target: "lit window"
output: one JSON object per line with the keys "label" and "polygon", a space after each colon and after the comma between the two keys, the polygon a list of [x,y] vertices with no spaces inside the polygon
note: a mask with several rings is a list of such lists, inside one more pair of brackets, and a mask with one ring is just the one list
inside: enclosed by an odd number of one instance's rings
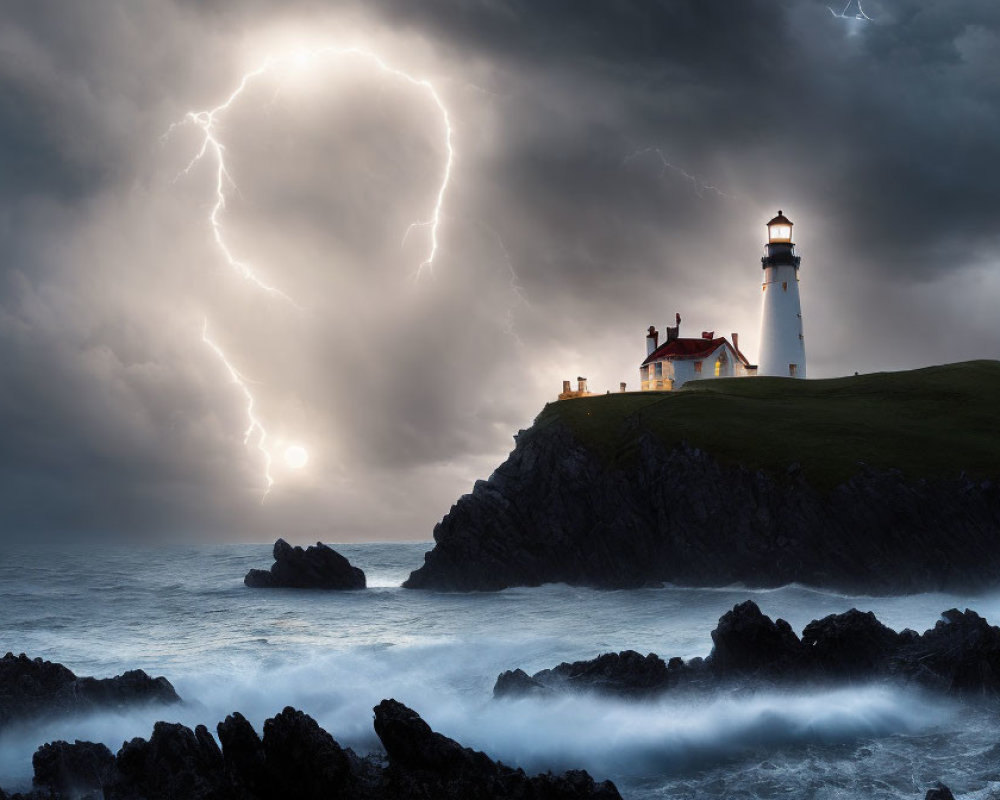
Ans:
{"label": "lit window", "polygon": [[786,291],[787,291],[787,286],[788,286],[787,282],[783,282],[782,285],[783,290]]}
{"label": "lit window", "polygon": [[715,377],[719,377],[721,373],[721,367],[722,365],[720,360],[715,361]]}
{"label": "lit window", "polygon": [[793,364],[789,364],[789,375],[792,377],[796,377],[797,371],[797,364],[791,363]]}
{"label": "lit window", "polygon": [[702,370],[702,363],[701,361],[698,361],[694,362],[694,370],[696,374],[701,374]]}

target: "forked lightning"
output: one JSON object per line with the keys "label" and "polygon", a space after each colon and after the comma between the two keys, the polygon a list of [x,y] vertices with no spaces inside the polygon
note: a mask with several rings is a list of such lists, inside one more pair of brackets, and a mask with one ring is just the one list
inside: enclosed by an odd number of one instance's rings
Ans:
{"label": "forked lightning", "polygon": [[[417,277],[432,267],[439,250],[439,232],[444,202],[451,179],[454,162],[453,133],[449,113],[440,95],[430,82],[393,67],[372,51],[356,47],[326,46],[312,49],[300,49],[285,56],[268,56],[258,68],[244,74],[234,89],[221,103],[207,110],[189,112],[182,121],[171,126],[167,135],[180,125],[191,124],[202,132],[201,147],[181,173],[186,176],[205,158],[213,159],[215,199],[208,219],[216,245],[226,263],[255,288],[295,304],[290,296],[261,277],[250,263],[235,255],[226,240],[223,219],[227,203],[227,192],[235,189],[236,184],[226,162],[226,147],[221,137],[220,122],[255,80],[267,74],[282,73],[313,66],[317,60],[325,57],[356,58],[426,94],[439,112],[444,128],[445,162],[433,209],[428,219],[412,224],[406,233],[417,227],[430,229],[428,249],[416,272]],[[208,336],[208,323],[206,319],[202,333],[202,340],[223,364],[247,401],[248,426],[244,442],[249,446],[252,442],[264,460],[265,499],[275,481],[272,473],[273,457],[267,443],[267,432],[255,410],[255,399],[246,381],[221,350]]]}

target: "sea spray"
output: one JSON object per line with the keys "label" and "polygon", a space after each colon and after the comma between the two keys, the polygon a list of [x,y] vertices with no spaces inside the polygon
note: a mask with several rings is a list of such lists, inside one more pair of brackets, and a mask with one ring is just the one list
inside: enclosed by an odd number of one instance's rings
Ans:
{"label": "sea spray", "polygon": [[[57,553],[9,552],[0,563],[0,628],[4,633],[3,648],[60,661],[81,675],[111,676],[136,667],[168,678],[188,704],[32,724],[0,732],[0,787],[29,782],[34,748],[51,739],[92,739],[116,750],[132,736],[148,737],[156,719],[213,726],[237,709],[257,727],[288,704],[309,712],[342,743],[363,751],[376,747],[371,708],[384,697],[394,697],[418,711],[434,728],[462,743],[529,770],[583,767],[616,781],[629,800],[719,797],[916,798],[937,778],[964,790],[980,787],[1000,768],[1000,755],[990,749],[1000,740],[1000,713],[986,701],[959,707],[891,685],[787,693],[739,692],[701,700],[682,695],[635,703],[585,695],[498,702],[490,694],[498,673],[518,666],[529,672],[626,648],[684,658],[707,655],[718,616],[749,597],[746,589],[664,589],[606,592],[556,585],[474,596],[403,590],[391,584],[420,562],[428,544],[336,545],[339,551],[385,586],[349,593],[247,589],[241,581],[248,568],[270,565],[270,543],[195,548],[69,549]],[[797,632],[813,619],[858,606],[895,628],[926,630],[947,607],[976,608],[991,622],[1000,623],[1000,597],[929,596],[858,598],[793,586],[753,594],[765,614],[787,619]]]}

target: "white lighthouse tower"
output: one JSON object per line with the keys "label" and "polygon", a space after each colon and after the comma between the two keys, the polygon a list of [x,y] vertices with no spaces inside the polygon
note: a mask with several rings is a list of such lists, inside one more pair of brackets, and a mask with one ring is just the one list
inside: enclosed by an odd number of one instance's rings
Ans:
{"label": "white lighthouse tower", "polygon": [[799,275],[800,257],[796,256],[792,236],[793,223],[779,210],[778,215],[767,223],[768,241],[762,263],[764,273],[758,375],[806,378],[806,361],[799,289]]}

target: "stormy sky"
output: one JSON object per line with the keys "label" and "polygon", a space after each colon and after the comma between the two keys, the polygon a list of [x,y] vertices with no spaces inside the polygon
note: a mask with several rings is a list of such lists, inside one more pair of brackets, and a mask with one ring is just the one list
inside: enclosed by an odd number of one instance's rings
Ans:
{"label": "stormy sky", "polygon": [[[425,539],[453,501],[501,462],[522,429],[567,380],[583,374],[597,392],[637,383],[646,327],[683,315],[682,334],[740,332],[742,350],[757,355],[763,225],[780,207],[795,222],[810,377],[824,377],[997,356],[1000,341],[1000,7],[995,0],[867,0],[868,22],[836,17],[821,0],[620,0],[367,0],[357,3],[196,0],[7,0],[0,14],[0,531],[5,540],[118,536],[140,541]],[[262,291],[225,263],[209,225],[217,173],[210,157],[186,169],[203,142],[185,113],[215,107],[265,58],[323,46],[363,48],[436,89],[450,116],[456,162],[442,205],[439,252],[430,268],[418,271],[430,245],[430,218],[446,158],[444,121],[428,92],[357,57],[329,57],[261,75],[219,121],[231,184],[222,222],[228,247],[291,300]],[[207,333],[245,380],[273,456],[275,485],[263,504],[264,455],[244,442],[247,401],[203,336]],[[292,470],[282,456],[290,444],[309,450],[307,467]]]}

